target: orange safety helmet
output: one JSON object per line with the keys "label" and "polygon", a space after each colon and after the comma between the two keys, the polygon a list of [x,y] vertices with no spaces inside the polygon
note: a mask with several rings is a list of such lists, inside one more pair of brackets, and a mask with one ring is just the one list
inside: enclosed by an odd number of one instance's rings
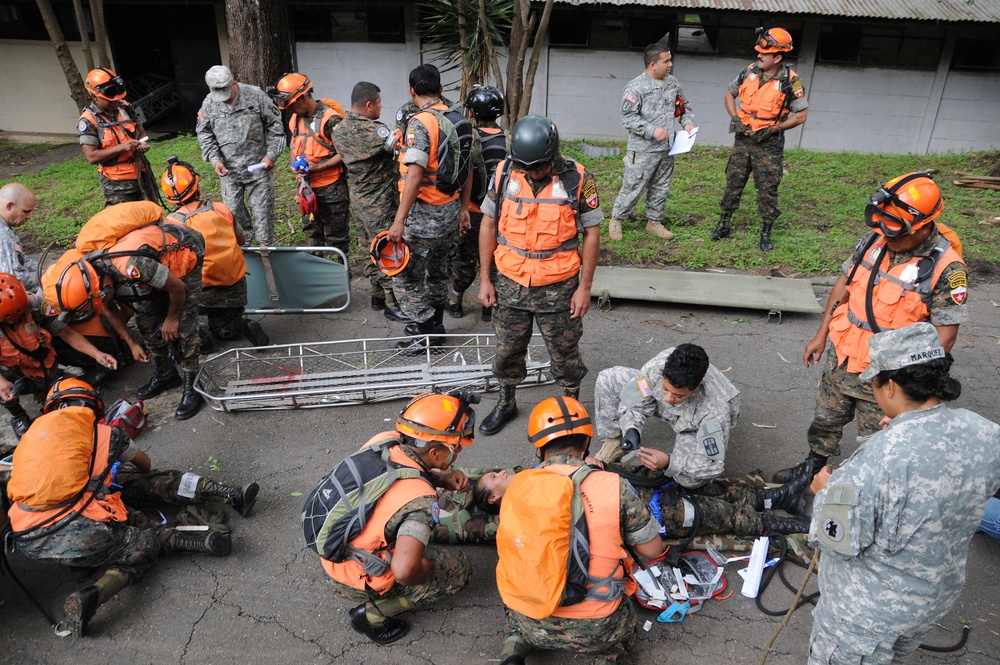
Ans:
{"label": "orange safety helmet", "polygon": [[161,178],[161,188],[167,200],[173,203],[184,203],[193,197],[198,190],[199,182],[199,175],[190,164],[179,160],[176,155],[171,155],[167,161],[167,167]]}
{"label": "orange safety helmet", "polygon": [[943,209],[943,200],[938,186],[928,172],[916,172],[903,175],[893,179],[878,189],[866,206],[865,219],[868,226],[885,236],[891,238],[911,233],[924,226],[939,216]]}
{"label": "orange safety helmet", "polygon": [[472,445],[474,437],[476,416],[470,405],[479,401],[479,393],[467,392],[456,392],[444,394],[435,392],[426,392],[417,395],[400,412],[395,425],[396,431],[418,441],[440,443],[447,446],[461,445],[466,446]]}
{"label": "orange safety helmet", "polygon": [[762,28],[757,28],[757,35],[758,39],[755,48],[756,52],[771,54],[788,52],[793,49],[793,41],[790,33],[786,30],[782,28],[772,28],[766,31]]}
{"label": "orange safety helmet", "polygon": [[298,73],[290,73],[284,75],[278,82],[274,89],[271,93],[274,100],[279,109],[285,110],[301,96],[312,91],[313,87],[309,78],[302,74]]}
{"label": "orange safety helmet", "polygon": [[66,314],[69,323],[77,323],[90,320],[103,312],[103,302],[101,290],[101,280],[93,266],[86,260],[80,259],[68,265],[60,275],[56,283],[57,306],[60,312]]}
{"label": "orange safety helmet", "polygon": [[115,101],[123,99],[127,93],[123,79],[108,68],[103,67],[99,67],[89,71],[85,80],[85,88],[92,94],[109,101]]}
{"label": "orange safety helmet", "polygon": [[384,275],[393,276],[403,271],[409,263],[410,257],[410,250],[408,244],[403,241],[393,242],[388,238],[388,231],[382,231],[375,236],[370,245],[370,255],[373,262]]}
{"label": "orange safety helmet", "polygon": [[0,322],[15,326],[28,314],[30,307],[28,295],[23,285],[13,274],[5,273],[0,273]]}
{"label": "orange safety helmet", "polygon": [[536,448],[541,448],[556,439],[574,434],[584,434],[591,437],[595,434],[591,418],[581,403],[576,398],[565,396],[549,397],[540,402],[532,411],[529,417],[528,428],[529,441],[534,444]]}
{"label": "orange safety helmet", "polygon": [[57,380],[50,389],[43,404],[43,413],[47,414],[55,410],[71,406],[83,406],[91,408],[101,419],[105,414],[104,404],[94,388],[88,383],[80,379],[72,377],[64,377]]}

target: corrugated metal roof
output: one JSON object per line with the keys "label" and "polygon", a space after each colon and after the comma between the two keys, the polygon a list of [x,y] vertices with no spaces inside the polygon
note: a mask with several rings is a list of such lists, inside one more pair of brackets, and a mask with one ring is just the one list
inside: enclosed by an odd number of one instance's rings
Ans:
{"label": "corrugated metal roof", "polygon": [[567,4],[579,6],[603,4],[619,6],[628,5],[685,9],[726,10],[798,14],[895,19],[955,21],[967,21],[1000,23],[1000,0],[555,0],[560,4]]}

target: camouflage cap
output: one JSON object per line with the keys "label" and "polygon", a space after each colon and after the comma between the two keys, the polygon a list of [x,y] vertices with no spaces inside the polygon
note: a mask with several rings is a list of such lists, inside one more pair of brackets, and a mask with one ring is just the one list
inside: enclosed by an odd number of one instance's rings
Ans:
{"label": "camouflage cap", "polygon": [[222,65],[215,65],[206,72],[205,79],[206,83],[210,89],[211,98],[215,101],[220,102],[226,102],[232,94],[232,85],[234,81],[233,75],[229,67]]}
{"label": "camouflage cap", "polygon": [[860,375],[860,380],[869,380],[875,377],[880,371],[893,370],[947,357],[945,351],[941,345],[939,336],[935,327],[928,322],[921,322],[899,329],[878,333],[869,339],[870,365]]}

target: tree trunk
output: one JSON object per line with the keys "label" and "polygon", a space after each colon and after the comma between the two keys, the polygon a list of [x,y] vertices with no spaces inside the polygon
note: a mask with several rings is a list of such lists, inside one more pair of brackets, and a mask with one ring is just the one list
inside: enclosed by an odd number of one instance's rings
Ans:
{"label": "tree trunk", "polygon": [[89,0],[91,16],[94,29],[96,56],[95,61],[98,66],[111,67],[111,61],[107,51],[107,45],[108,41],[103,6],[103,0]]}
{"label": "tree trunk", "polygon": [[285,0],[227,0],[225,7],[229,48],[230,67],[236,80],[265,88],[274,85],[286,73],[291,71],[292,65],[290,36]]}
{"label": "tree trunk", "polygon": [[89,33],[82,5],[82,0],[73,0],[73,5],[75,17],[80,35],[81,44],[88,72],[94,68],[94,60],[90,46]]}
{"label": "tree trunk", "polygon": [[540,56],[548,26],[554,0],[546,0],[539,23],[526,76],[522,96],[519,117],[523,117],[529,113],[530,105],[536,73]]}
{"label": "tree trunk", "polygon": [[[493,75],[498,89],[504,90],[504,79],[502,71],[500,67],[495,44],[493,42],[488,26],[486,10],[486,0],[479,0],[478,19],[478,23],[480,32],[485,45],[484,52],[487,63],[487,69],[491,67],[493,71]],[[508,123],[509,115],[509,105],[506,105],[504,112],[501,117],[501,126],[510,127]]]}
{"label": "tree trunk", "polygon": [[[463,1],[462,10],[457,13],[461,54],[468,53],[470,46],[469,26],[465,9],[466,5]],[[464,101],[472,84],[478,82],[473,80],[469,68],[462,66],[461,68],[460,95],[459,100]],[[463,63],[460,55],[459,64]]]}
{"label": "tree trunk", "polygon": [[57,56],[64,72],[70,91],[71,96],[80,111],[89,103],[90,98],[83,84],[83,80],[73,58],[57,20],[51,4],[49,0],[35,0]]}

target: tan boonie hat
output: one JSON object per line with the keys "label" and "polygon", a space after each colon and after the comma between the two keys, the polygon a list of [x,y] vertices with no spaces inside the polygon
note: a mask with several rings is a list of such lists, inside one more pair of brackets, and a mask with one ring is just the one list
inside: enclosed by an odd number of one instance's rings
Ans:
{"label": "tan boonie hat", "polygon": [[206,72],[205,80],[210,90],[210,96],[213,101],[222,102],[226,102],[232,94],[232,87],[234,80],[233,74],[227,66],[221,65],[215,65]]}
{"label": "tan boonie hat", "polygon": [[876,334],[869,339],[870,365],[860,375],[860,380],[869,380],[875,377],[879,372],[898,369],[912,365],[925,363],[932,360],[946,358],[946,353],[941,345],[939,336],[935,327],[929,323],[921,322],[896,330],[892,330]]}

